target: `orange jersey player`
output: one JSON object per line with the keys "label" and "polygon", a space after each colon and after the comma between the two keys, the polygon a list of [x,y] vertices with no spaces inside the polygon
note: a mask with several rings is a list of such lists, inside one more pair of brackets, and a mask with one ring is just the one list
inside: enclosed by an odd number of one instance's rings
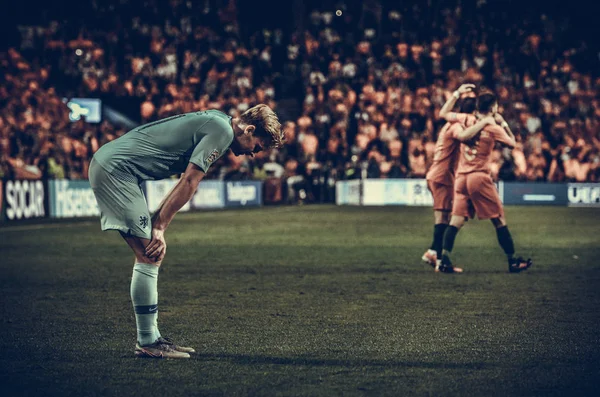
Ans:
{"label": "orange jersey player", "polygon": [[[443,236],[450,219],[450,215],[452,208],[455,170],[457,166],[460,149],[460,139],[468,139],[473,137],[476,132],[463,137],[462,133],[465,127],[475,124],[476,119],[473,114],[476,104],[475,98],[469,95],[474,95],[472,90],[475,86],[471,84],[462,84],[453,94],[440,111],[440,117],[448,121],[440,131],[436,144],[433,162],[426,176],[428,187],[433,197],[434,221],[433,241],[430,247],[422,256],[423,261],[435,267],[437,258],[441,258]],[[450,111],[462,94],[467,95],[462,100],[460,107],[460,113],[454,113]]]}
{"label": "orange jersey player", "polygon": [[[513,148],[516,144],[515,139],[507,123],[497,112],[498,107],[496,97],[492,92],[484,92],[479,94],[477,101],[478,116],[481,120],[466,129],[464,134],[478,133],[475,137],[462,145],[454,188],[454,200],[451,221],[444,235],[442,259],[437,263],[437,270],[448,273],[463,271],[453,266],[450,257],[457,233],[467,220],[477,214],[479,219],[489,219],[496,228],[498,241],[507,256],[509,272],[519,272],[530,267],[532,263],[530,259],[515,258],[514,244],[504,216],[504,210],[497,191],[490,175],[490,159],[496,143]],[[501,123],[501,127],[495,123]]]}

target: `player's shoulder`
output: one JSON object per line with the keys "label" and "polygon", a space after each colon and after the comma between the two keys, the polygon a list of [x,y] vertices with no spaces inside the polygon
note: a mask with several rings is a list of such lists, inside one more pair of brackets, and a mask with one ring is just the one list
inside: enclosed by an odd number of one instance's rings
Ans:
{"label": "player's shoulder", "polygon": [[212,122],[216,125],[225,130],[226,130],[232,134],[233,134],[233,129],[231,123],[232,117],[218,110],[209,110],[210,114],[212,117]]}
{"label": "player's shoulder", "polygon": [[448,127],[448,131],[452,131],[461,130],[463,127],[462,123],[458,122],[453,122],[455,123],[449,123]]}
{"label": "player's shoulder", "polygon": [[231,117],[223,112],[218,110],[207,110],[199,112],[195,112],[198,117],[206,118],[206,123],[202,126],[207,130],[203,132],[208,134],[215,133],[222,134],[228,137],[233,138],[233,128],[231,124]]}
{"label": "player's shoulder", "polygon": [[448,128],[444,137],[448,140],[454,139],[459,132],[460,132],[464,129],[464,125],[461,123],[451,123]]}

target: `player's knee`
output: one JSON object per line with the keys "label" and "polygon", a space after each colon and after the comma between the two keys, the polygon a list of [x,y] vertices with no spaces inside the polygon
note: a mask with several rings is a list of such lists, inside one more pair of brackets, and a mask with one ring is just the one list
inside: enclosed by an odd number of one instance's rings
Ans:
{"label": "player's knee", "polygon": [[496,228],[500,228],[501,227],[506,226],[506,220],[503,218],[505,217],[499,217],[495,218],[492,218],[491,221]]}
{"label": "player's knee", "polygon": [[450,221],[450,225],[460,229],[464,224],[465,223],[467,218],[460,216],[452,216],[452,217]]}
{"label": "player's knee", "polygon": [[450,213],[446,211],[441,211],[437,210],[434,212],[434,216],[435,224],[448,224],[450,220]]}
{"label": "player's knee", "polygon": [[162,260],[162,259],[155,262],[149,262],[152,263],[153,265],[157,265],[155,266],[160,267],[162,264]]}
{"label": "player's knee", "polygon": [[156,265],[160,266],[164,257],[164,252],[158,257],[150,257],[146,256],[146,248],[150,241],[149,239],[146,239],[121,233],[121,234],[134,253],[135,259],[138,263],[147,263]]}
{"label": "player's knee", "polygon": [[449,224],[450,220],[450,213],[446,212],[442,212],[441,215],[441,222],[439,223]]}
{"label": "player's knee", "polygon": [[162,259],[158,260],[155,259],[157,258],[150,258],[142,254],[143,255],[141,255],[137,253],[135,255],[135,259],[136,263],[145,263],[155,265],[160,267],[162,263]]}

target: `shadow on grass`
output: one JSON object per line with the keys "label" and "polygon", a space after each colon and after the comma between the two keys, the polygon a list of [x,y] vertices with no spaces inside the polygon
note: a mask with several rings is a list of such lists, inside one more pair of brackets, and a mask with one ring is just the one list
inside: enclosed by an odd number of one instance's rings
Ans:
{"label": "shadow on grass", "polygon": [[496,366],[494,363],[475,362],[459,363],[437,362],[412,361],[370,360],[359,359],[355,360],[347,359],[330,359],[299,357],[279,357],[273,356],[251,355],[229,354],[225,353],[219,354],[196,354],[193,356],[199,360],[214,361],[228,360],[239,364],[246,365],[267,364],[299,366],[326,367],[345,367],[350,368],[373,367],[404,368],[445,369],[479,370]]}

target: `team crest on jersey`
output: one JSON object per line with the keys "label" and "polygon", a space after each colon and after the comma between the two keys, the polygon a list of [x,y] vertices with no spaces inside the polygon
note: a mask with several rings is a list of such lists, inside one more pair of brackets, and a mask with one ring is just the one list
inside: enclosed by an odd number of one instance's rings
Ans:
{"label": "team crest on jersey", "polygon": [[216,150],[213,150],[205,160],[207,164],[211,164],[212,163],[217,159],[219,155],[219,151],[215,149]]}
{"label": "team crest on jersey", "polygon": [[148,218],[145,216],[140,216],[139,221],[140,225],[143,229],[147,228],[148,224]]}

